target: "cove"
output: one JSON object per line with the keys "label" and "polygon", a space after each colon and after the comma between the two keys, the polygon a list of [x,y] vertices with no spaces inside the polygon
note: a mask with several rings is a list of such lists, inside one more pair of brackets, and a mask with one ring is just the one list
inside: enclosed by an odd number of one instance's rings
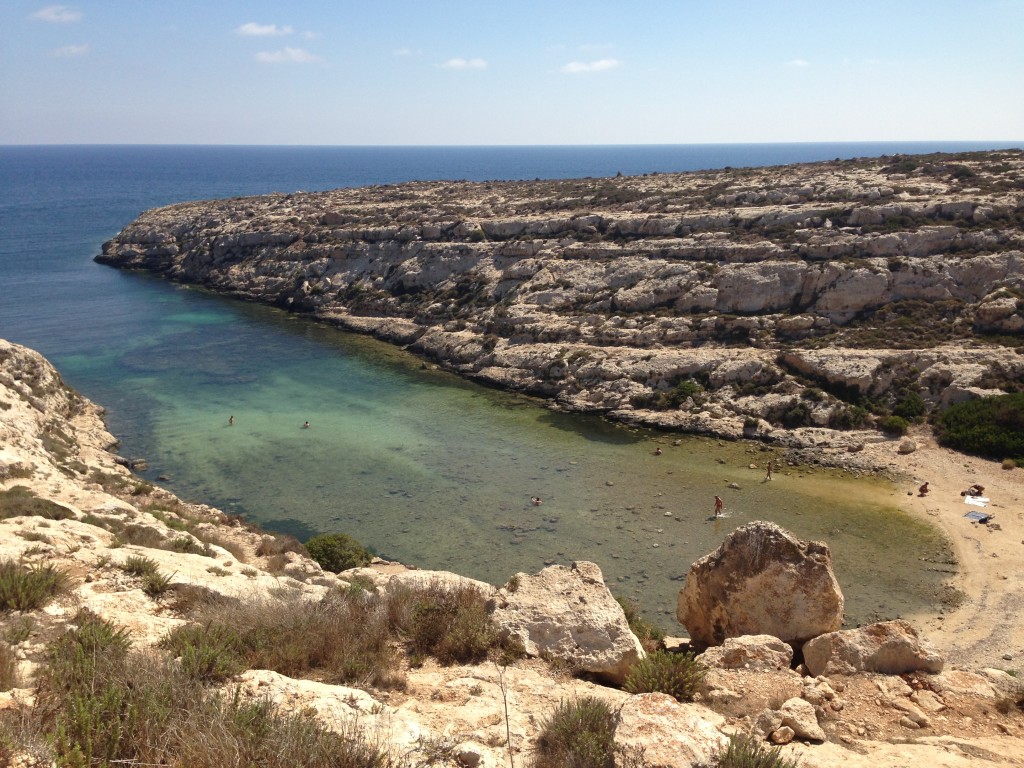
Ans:
{"label": "cove", "polygon": [[[305,537],[320,532],[347,532],[382,556],[424,568],[449,570],[500,585],[518,571],[535,572],[547,564],[583,559],[598,562],[613,593],[638,601],[645,614],[671,633],[680,629],[674,618],[675,597],[691,562],[716,548],[734,527],[756,519],[773,520],[800,537],[828,542],[847,601],[848,626],[936,608],[941,600],[950,554],[941,533],[895,508],[895,489],[881,480],[849,477],[832,470],[784,467],[769,484],[762,481],[768,455],[755,443],[733,443],[630,428],[597,417],[553,412],[530,398],[478,386],[438,369],[397,348],[272,308],[245,303],[131,274],[156,310],[120,345],[98,354],[59,360],[69,380],[87,391],[107,391],[108,423],[128,457],[145,456],[151,468],[142,475],[187,499],[208,503],[269,528]],[[723,495],[730,517],[711,520],[714,494]]]}

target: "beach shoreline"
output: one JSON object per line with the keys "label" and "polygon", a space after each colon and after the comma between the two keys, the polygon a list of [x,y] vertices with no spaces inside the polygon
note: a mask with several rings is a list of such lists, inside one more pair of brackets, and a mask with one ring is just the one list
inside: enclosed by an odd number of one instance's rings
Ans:
{"label": "beach shoreline", "polygon": [[[911,434],[919,447],[912,454],[899,454],[895,443],[875,443],[865,448],[880,468],[897,475],[897,505],[903,510],[940,528],[948,539],[957,560],[957,572],[950,584],[963,597],[959,605],[905,617],[942,652],[948,664],[967,669],[991,667],[1010,669],[1019,667],[1024,654],[1024,584],[1019,567],[1024,547],[1024,468],[1003,469],[1001,463],[963,454],[939,446],[928,427],[920,427]],[[963,515],[981,509],[966,503],[960,493],[976,482],[985,487],[984,496],[991,500],[983,512],[993,515],[988,523],[974,522]],[[922,497],[918,492],[919,486],[927,481],[930,491]]]}

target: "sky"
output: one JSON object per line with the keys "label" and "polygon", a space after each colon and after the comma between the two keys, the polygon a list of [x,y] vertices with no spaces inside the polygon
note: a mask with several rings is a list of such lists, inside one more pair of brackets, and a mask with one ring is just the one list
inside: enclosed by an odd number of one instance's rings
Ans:
{"label": "sky", "polygon": [[291,0],[90,0],[65,4],[4,0],[0,4],[0,144],[252,144],[399,145],[655,144],[846,141],[1024,140],[1024,0],[633,0]]}

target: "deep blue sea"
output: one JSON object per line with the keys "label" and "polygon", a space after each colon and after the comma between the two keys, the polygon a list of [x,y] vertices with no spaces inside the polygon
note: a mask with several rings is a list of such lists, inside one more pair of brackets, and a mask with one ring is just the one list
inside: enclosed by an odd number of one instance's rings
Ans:
{"label": "deep blue sea", "polygon": [[[763,165],[890,154],[999,148],[982,143],[913,143],[539,147],[344,147],[34,146],[0,147],[0,337],[35,348],[53,360],[69,383],[108,409],[108,427],[122,440],[122,454],[148,458],[148,475],[185,497],[202,500],[303,537],[319,531],[347,531],[384,555],[502,583],[518,570],[534,572],[546,563],[585,559],[598,561],[615,592],[634,598],[671,629],[678,579],[695,559],[716,546],[733,523],[770,518],[807,538],[827,539],[835,553],[851,621],[910,613],[935,600],[937,577],[912,570],[942,547],[936,535],[891,510],[892,490],[860,479],[839,483],[822,473],[796,475],[765,486],[746,464],[765,459],[755,448],[687,439],[677,449],[669,436],[612,426],[599,419],[550,413],[529,400],[464,383],[386,345],[329,329],[277,310],[242,303],[94,264],[102,243],[147,208],[187,200],[437,179],[492,180],[602,176]],[[725,500],[735,515],[728,521],[707,522],[711,497],[732,480],[746,489]],[[877,563],[898,560],[911,568],[879,569]],[[652,459],[654,441],[664,442],[665,454]],[[534,494],[546,500],[540,508],[528,504]]]}

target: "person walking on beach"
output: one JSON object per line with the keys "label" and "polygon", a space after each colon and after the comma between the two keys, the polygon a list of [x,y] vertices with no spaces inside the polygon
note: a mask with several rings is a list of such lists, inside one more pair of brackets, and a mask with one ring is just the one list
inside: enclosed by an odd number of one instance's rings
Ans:
{"label": "person walking on beach", "polygon": [[722,516],[724,509],[724,502],[720,496],[716,495],[714,505],[714,516],[717,518]]}

